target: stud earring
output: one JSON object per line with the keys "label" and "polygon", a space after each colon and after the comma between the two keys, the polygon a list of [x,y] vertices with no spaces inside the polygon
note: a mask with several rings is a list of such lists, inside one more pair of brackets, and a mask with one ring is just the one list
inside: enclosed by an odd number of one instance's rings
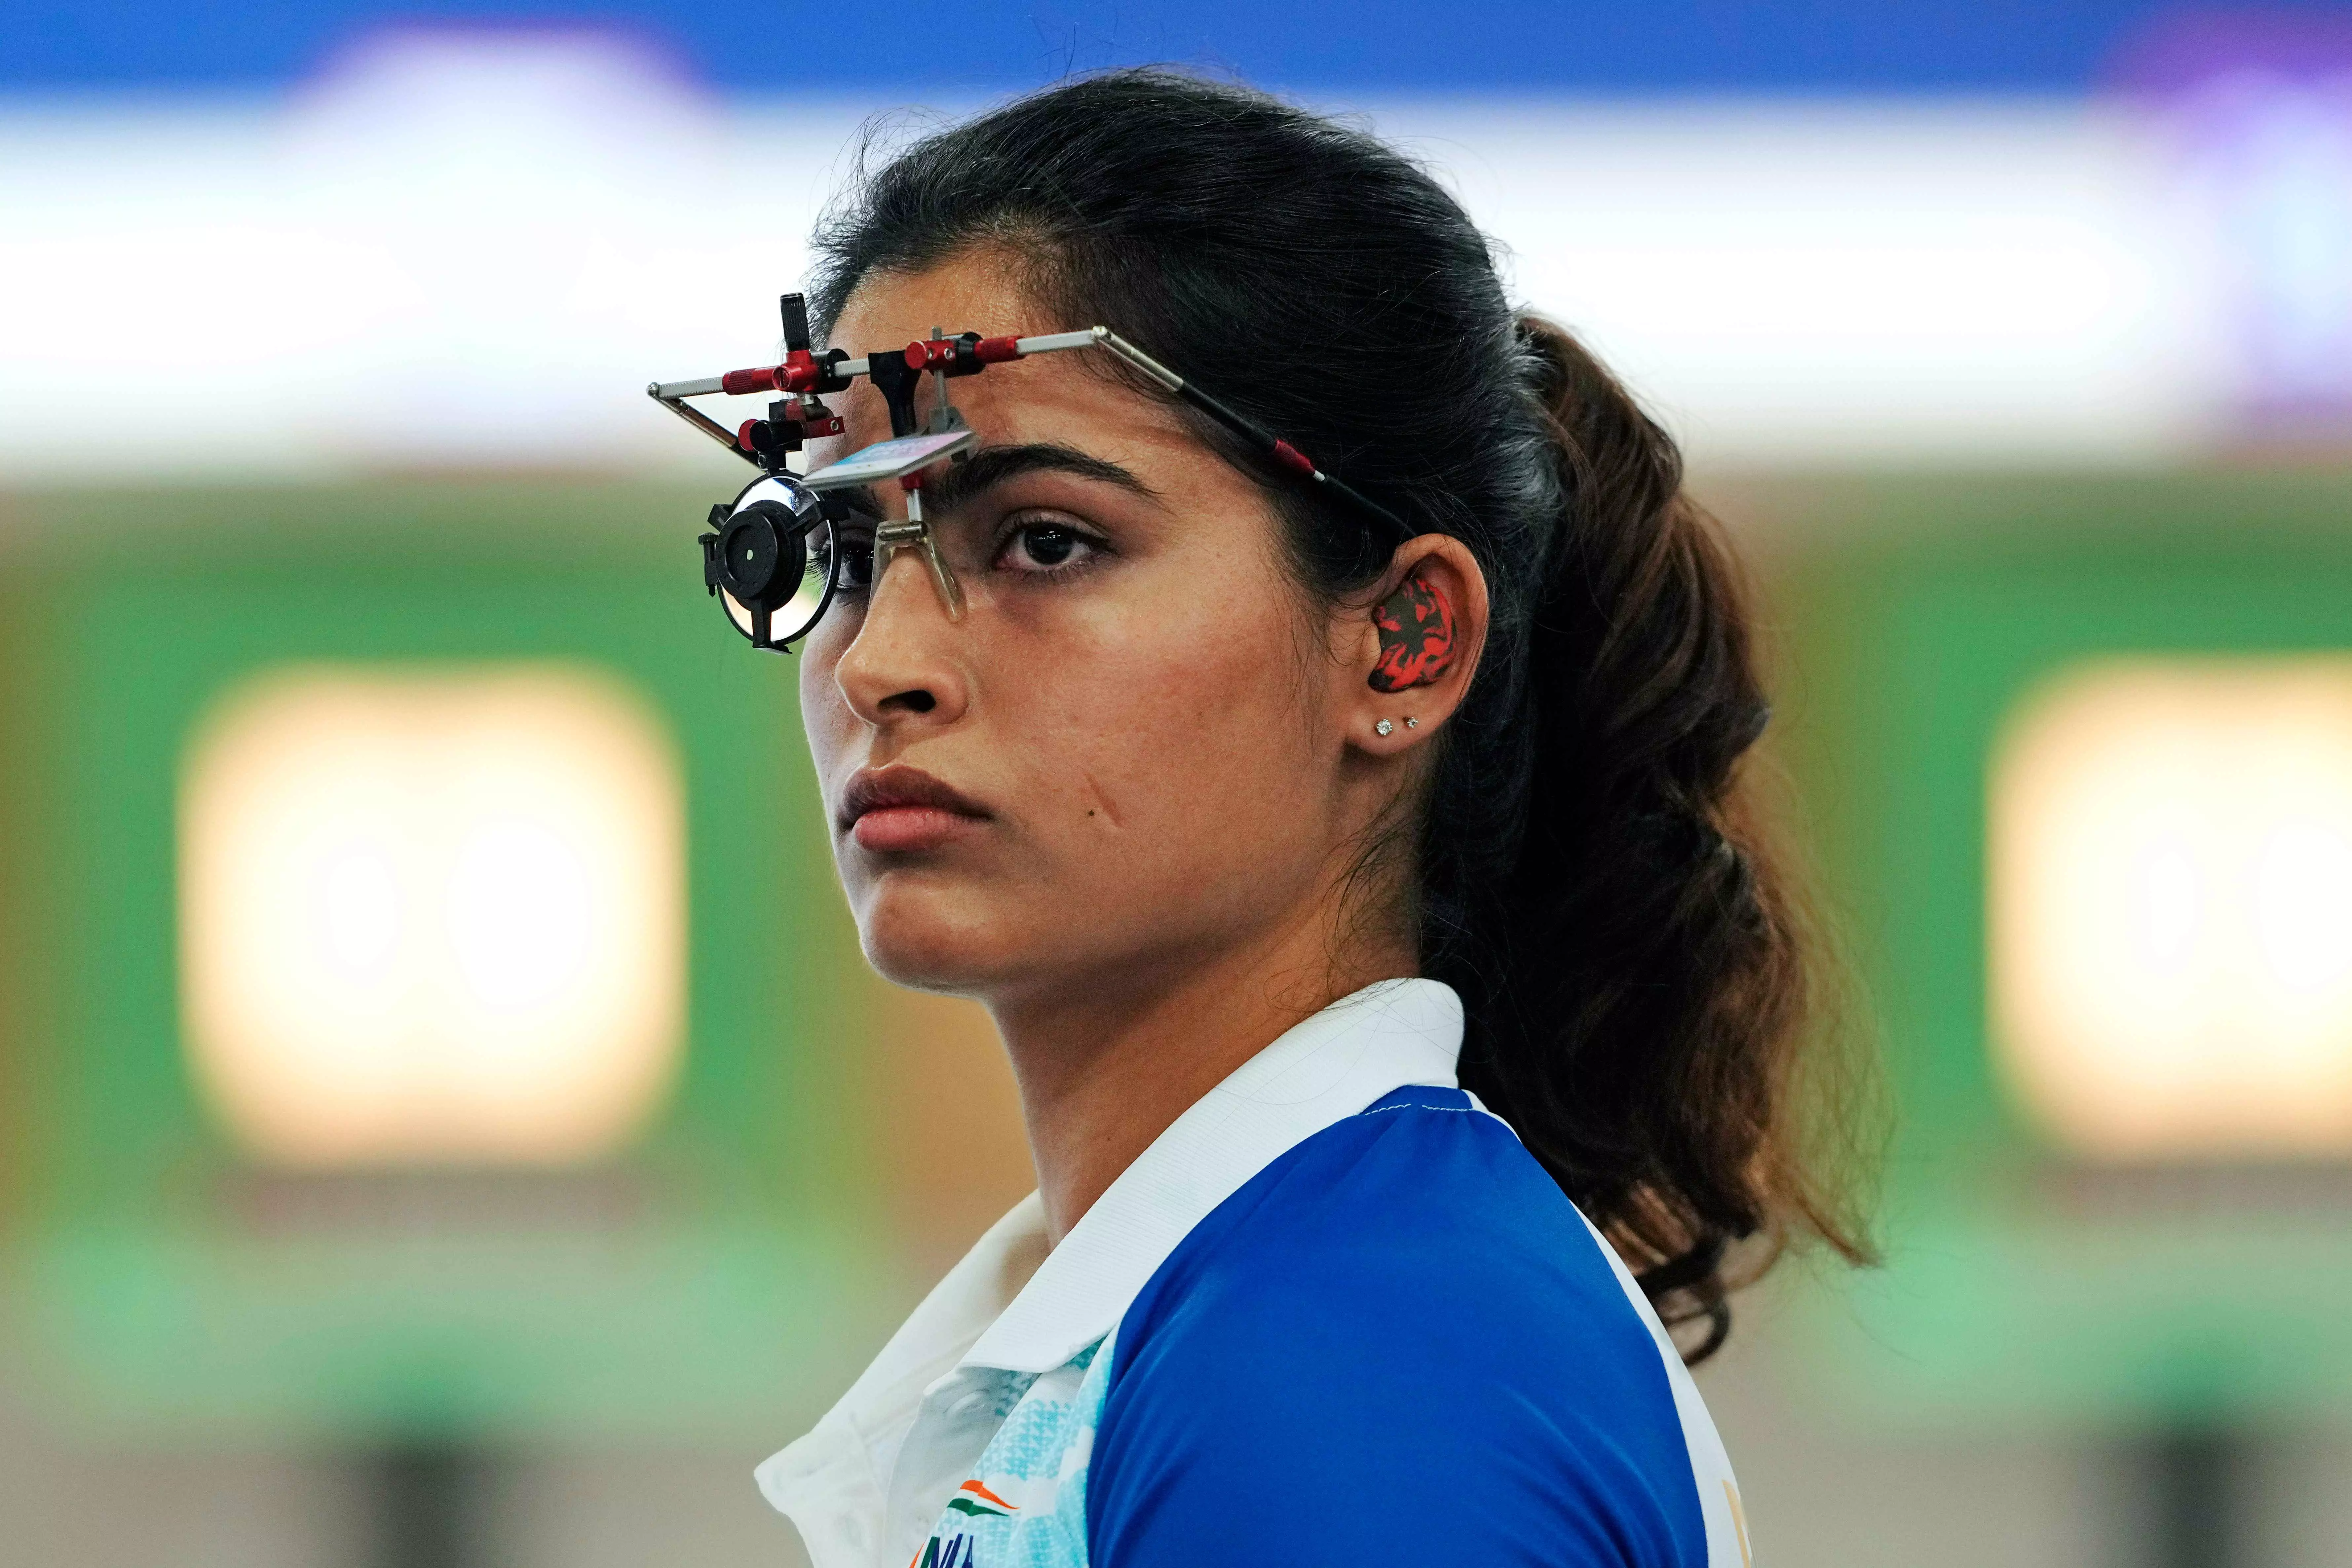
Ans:
{"label": "stud earring", "polygon": [[1406,728],[1411,729],[1418,729],[1418,718],[1408,716],[1404,721]]}
{"label": "stud earring", "polygon": [[1391,732],[1393,726],[1389,719],[1383,718],[1377,721],[1374,727],[1376,734],[1384,737]]}

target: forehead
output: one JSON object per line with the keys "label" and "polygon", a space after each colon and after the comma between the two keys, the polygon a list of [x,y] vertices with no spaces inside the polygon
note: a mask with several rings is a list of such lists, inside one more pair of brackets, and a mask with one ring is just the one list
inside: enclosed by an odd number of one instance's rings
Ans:
{"label": "forehead", "polygon": [[1023,289],[1010,259],[991,248],[976,248],[953,255],[919,271],[879,270],[867,274],[848,297],[832,331],[832,342],[856,353],[883,342],[914,341],[936,326],[951,334],[971,329],[985,335],[1023,334],[1062,330],[1066,323],[1040,319],[1038,308]]}
{"label": "forehead", "polygon": [[[986,442],[1051,438],[1087,447],[1089,435],[1116,445],[1178,443],[1202,450],[1189,427],[1166,400],[1142,393],[1109,374],[1109,357],[1100,349],[1080,349],[1032,356],[949,381],[950,395]],[[854,355],[894,352],[939,330],[951,336],[969,331],[986,336],[1030,336],[1083,329],[1096,322],[1071,320],[1034,301],[1004,259],[977,249],[919,272],[879,272],[867,276],[847,299],[830,333],[829,343]],[[888,435],[887,409],[878,392],[862,379],[835,401],[848,418],[851,437],[858,445]],[[927,377],[917,397],[918,412],[927,412],[936,389]]]}

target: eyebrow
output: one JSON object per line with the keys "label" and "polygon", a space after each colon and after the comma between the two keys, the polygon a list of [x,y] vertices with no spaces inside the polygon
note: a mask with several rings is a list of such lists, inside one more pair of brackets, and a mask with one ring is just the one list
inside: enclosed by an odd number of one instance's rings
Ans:
{"label": "eyebrow", "polygon": [[1122,466],[1057,443],[1033,443],[982,447],[965,460],[950,466],[944,473],[925,482],[926,501],[942,511],[1004,482],[1033,473],[1057,473],[1113,485],[1146,499],[1158,500],[1158,492]]}

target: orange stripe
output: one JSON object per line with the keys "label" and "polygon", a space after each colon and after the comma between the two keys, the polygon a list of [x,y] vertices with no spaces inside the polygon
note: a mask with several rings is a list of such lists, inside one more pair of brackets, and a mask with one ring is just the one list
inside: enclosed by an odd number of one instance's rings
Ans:
{"label": "orange stripe", "polygon": [[958,1490],[974,1494],[982,1500],[1011,1511],[1017,1511],[1017,1508],[992,1493],[977,1479],[971,1479],[964,1483]]}

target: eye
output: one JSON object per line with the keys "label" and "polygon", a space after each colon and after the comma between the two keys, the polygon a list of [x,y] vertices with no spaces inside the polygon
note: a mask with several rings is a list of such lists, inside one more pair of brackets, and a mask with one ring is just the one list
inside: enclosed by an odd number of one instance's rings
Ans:
{"label": "eye", "polygon": [[1051,573],[1086,563],[1099,549],[1097,543],[1073,526],[1059,522],[1041,521],[1020,524],[1013,530],[999,551],[997,564],[1015,572]]}
{"label": "eye", "polygon": [[840,582],[843,587],[862,593],[871,587],[874,570],[874,542],[870,535],[846,536],[842,542],[843,561]]}
{"label": "eye", "polygon": [[814,552],[814,564],[821,572],[833,570],[832,552],[837,548],[842,558],[836,579],[837,591],[862,595],[871,588],[874,562],[874,542],[871,531],[852,526],[826,528],[820,532]]}

